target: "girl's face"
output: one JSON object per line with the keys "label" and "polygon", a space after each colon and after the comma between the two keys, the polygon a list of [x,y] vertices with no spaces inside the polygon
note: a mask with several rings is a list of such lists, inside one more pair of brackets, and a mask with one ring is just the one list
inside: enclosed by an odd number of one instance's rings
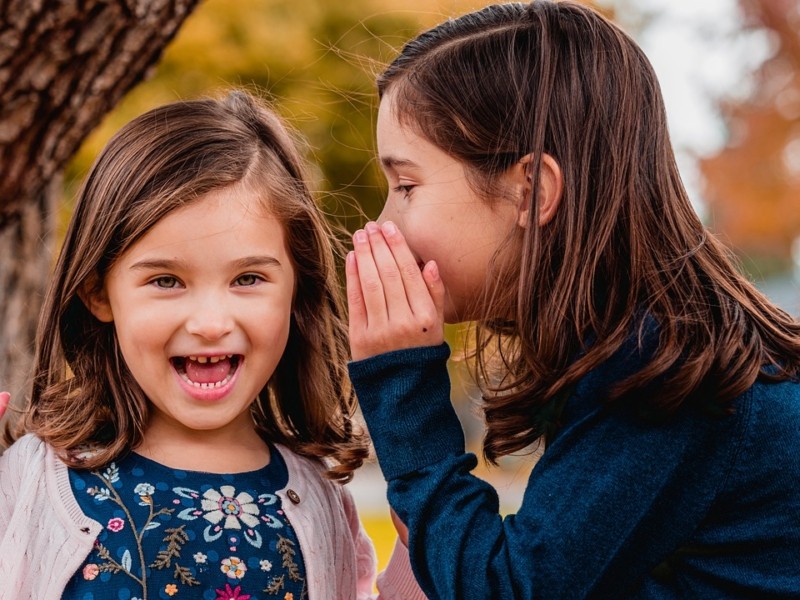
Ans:
{"label": "girl's face", "polygon": [[194,440],[199,433],[219,442],[252,440],[256,435],[249,412],[250,405],[272,375],[286,347],[289,333],[295,275],[280,222],[265,212],[256,196],[236,185],[213,192],[167,215],[120,256],[106,276],[102,292],[89,298],[90,309],[99,320],[113,323],[125,362],[151,403],[151,414],[145,434],[145,447],[169,439],[171,443]]}
{"label": "girl's face", "polygon": [[[444,313],[445,322],[452,323],[476,319],[482,316],[476,303],[488,285],[487,266],[498,248],[508,237],[517,223],[518,207],[510,199],[498,199],[490,205],[474,192],[466,180],[464,165],[416,133],[408,126],[400,123],[396,115],[393,94],[390,90],[381,101],[377,122],[377,143],[379,159],[389,184],[388,198],[378,221],[391,220],[398,226],[421,267],[430,260],[436,260],[446,291]],[[508,185],[516,184],[509,179]]]}

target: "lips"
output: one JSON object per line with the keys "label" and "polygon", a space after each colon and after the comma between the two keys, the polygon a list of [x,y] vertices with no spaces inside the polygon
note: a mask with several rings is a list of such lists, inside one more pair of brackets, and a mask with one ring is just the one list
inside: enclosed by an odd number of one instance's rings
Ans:
{"label": "lips", "polygon": [[220,388],[229,383],[239,367],[242,357],[241,355],[227,354],[225,355],[201,356],[192,355],[172,358],[171,363],[178,374],[185,383],[202,390]]}

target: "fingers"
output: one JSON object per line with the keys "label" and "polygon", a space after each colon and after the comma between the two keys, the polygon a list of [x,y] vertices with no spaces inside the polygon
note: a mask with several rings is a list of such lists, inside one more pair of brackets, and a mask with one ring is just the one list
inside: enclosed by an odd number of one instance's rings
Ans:
{"label": "fingers", "polygon": [[381,228],[381,236],[370,236],[374,248],[376,244],[385,245],[390,252],[396,266],[395,270],[401,278],[407,304],[415,315],[423,317],[431,310],[431,297],[417,261],[407,244],[403,235],[392,222],[385,222]]}
{"label": "fingers", "polygon": [[1,419],[6,410],[10,401],[10,394],[7,392],[0,392],[0,417]]}
{"label": "fingers", "polygon": [[415,347],[439,345],[444,340],[443,321],[444,289],[435,264],[431,262],[424,275],[400,231],[389,222],[380,227],[375,223],[367,223],[364,229],[356,232],[353,238],[354,250],[348,257],[346,265],[348,303],[350,310],[350,344],[353,361],[389,351]]}
{"label": "fingers", "polygon": [[[405,262],[399,260],[387,243],[384,233],[385,226],[381,229],[374,221],[366,224],[365,229],[368,235],[370,248],[381,282],[388,319],[399,319],[406,318],[413,309],[412,305],[413,291],[408,289],[409,280],[415,273],[417,280],[421,281],[420,270],[407,247],[403,245],[408,255]],[[407,273],[410,268],[413,272]]]}
{"label": "fingers", "polygon": [[358,267],[356,259],[355,252],[351,251],[347,255],[345,263],[346,287],[350,328],[362,328],[366,326],[367,320],[367,314],[361,289]]}
{"label": "fingers", "polygon": [[385,323],[388,318],[385,295],[382,281],[375,262],[367,233],[363,230],[357,230],[353,237],[355,260],[361,292],[361,296],[364,306],[368,325],[375,326]]}
{"label": "fingers", "polygon": [[434,261],[429,261],[425,266],[422,272],[422,276],[424,281],[427,286],[436,311],[439,322],[444,323],[444,317],[445,288],[439,275],[438,266]]}

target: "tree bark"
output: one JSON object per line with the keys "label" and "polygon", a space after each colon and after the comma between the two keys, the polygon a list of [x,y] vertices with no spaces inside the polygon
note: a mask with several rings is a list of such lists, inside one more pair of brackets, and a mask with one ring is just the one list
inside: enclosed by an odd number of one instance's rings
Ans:
{"label": "tree bark", "polygon": [[13,392],[12,402],[19,406],[27,395],[35,329],[54,254],[53,234],[62,173],[68,161],[100,120],[157,62],[166,46],[201,0],[0,0],[0,388]]}

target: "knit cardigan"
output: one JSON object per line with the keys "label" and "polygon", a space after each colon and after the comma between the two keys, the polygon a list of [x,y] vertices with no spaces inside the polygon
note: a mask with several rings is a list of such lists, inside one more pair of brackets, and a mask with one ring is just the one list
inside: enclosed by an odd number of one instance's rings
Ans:
{"label": "knit cardigan", "polygon": [[[26,435],[10,447],[0,458],[0,600],[19,600],[25,598],[40,600],[60,599],[65,586],[91,551],[102,526],[82,513],[71,490],[67,468],[50,447],[33,435]],[[372,594],[376,571],[376,559],[372,544],[361,526],[352,496],[346,488],[323,477],[321,465],[278,446],[287,466],[289,475],[287,487],[278,493],[284,510],[298,537],[306,569],[310,600],[365,600],[369,598],[424,600],[425,596],[414,581],[405,547],[398,542],[387,568],[377,579],[378,596]]]}

